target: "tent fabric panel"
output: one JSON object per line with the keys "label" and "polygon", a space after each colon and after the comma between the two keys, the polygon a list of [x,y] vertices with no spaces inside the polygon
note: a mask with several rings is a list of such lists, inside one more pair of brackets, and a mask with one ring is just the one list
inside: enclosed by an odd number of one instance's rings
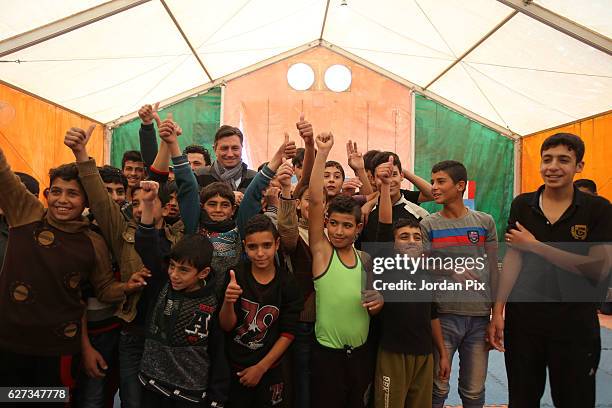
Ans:
{"label": "tent fabric panel", "polygon": [[612,38],[612,27],[609,22],[612,21],[612,8],[610,2],[606,0],[593,0],[588,2],[588,8],[586,3],[570,0],[535,0],[535,3],[571,20],[594,31]]}
{"label": "tent fabric panel", "polygon": [[[431,179],[431,170],[434,164],[444,160],[456,160],[462,162],[467,169],[468,179],[476,181],[476,191],[475,200],[476,210],[490,214],[495,219],[499,239],[503,237],[513,196],[514,172],[514,149],[513,142],[494,131],[434,101],[417,94],[415,100],[415,174],[427,180]],[[422,206],[430,212],[440,211],[441,206],[434,203],[426,203]]]}
{"label": "tent fabric panel", "polygon": [[[212,147],[215,133],[219,126],[221,106],[221,87],[216,87],[203,94],[190,98],[167,107],[159,112],[162,120],[171,112],[175,121],[180,124],[183,134],[178,138],[181,149],[191,144],[199,144],[208,149],[214,158]],[[111,155],[111,162],[113,166],[120,168],[123,152],[130,150],[140,150],[139,133],[141,122],[138,118],[121,125],[112,131]]]}
{"label": "tent fabric panel", "polygon": [[[65,163],[74,162],[74,157],[70,149],[63,144],[64,136],[69,127],[78,127],[86,129],[93,123],[88,119],[73,113],[4,85],[0,83],[0,144],[13,170],[28,173],[37,179],[41,186],[41,191],[48,186],[48,175],[49,169]],[[89,156],[95,158],[98,163],[102,163],[104,146],[103,133],[103,126],[99,124],[92,135],[87,147]]]}
{"label": "tent fabric panel", "polygon": [[[313,125],[315,134],[331,130],[336,141],[328,159],[337,161],[343,165],[347,178],[355,177],[348,166],[345,147],[348,140],[356,141],[362,153],[370,149],[395,150],[403,162],[408,162],[410,149],[411,115],[411,99],[409,89],[341,56],[323,47],[318,47],[228,82],[224,98],[224,123],[241,128],[245,135],[245,159],[252,169],[270,159],[283,139],[284,131],[288,132],[299,147],[303,145],[295,126],[302,112]],[[295,91],[288,85],[286,77],[288,68],[298,61],[312,66],[315,73],[315,82],[309,91]],[[337,93],[327,89],[323,79],[326,69],[333,64],[345,64],[352,71],[352,83],[349,91]]]}
{"label": "tent fabric panel", "polygon": [[193,88],[209,81],[160,2],[149,2],[52,39],[6,56],[7,60],[20,60],[25,62],[0,64],[0,77],[5,81],[102,122],[108,122],[137,109],[147,101],[161,100]]}
{"label": "tent fabric panel", "polygon": [[324,39],[420,86],[425,86],[461,55],[506,17],[512,10],[500,3],[480,0],[467,2],[448,0],[433,2],[409,2],[398,0],[390,0],[383,3],[364,0],[350,0],[346,6],[331,3],[324,35]]}
{"label": "tent fabric panel", "polygon": [[[581,42],[525,15],[518,14],[503,26],[465,58],[472,78],[495,107],[504,122],[514,131],[520,134],[526,134],[593,115],[610,109],[609,96],[612,92],[612,60],[607,54],[587,46]],[[459,97],[454,101],[470,109],[473,103]],[[433,88],[443,95],[454,86],[448,83],[442,88]],[[458,83],[455,88],[464,84]]]}
{"label": "tent fabric panel", "polygon": [[572,133],[581,137],[585,143],[584,170],[576,175],[576,179],[585,178],[594,180],[598,187],[598,194],[612,201],[612,174],[610,170],[610,157],[612,157],[612,140],[610,136],[612,132],[612,113],[607,113],[599,116],[557,128],[536,133],[522,139],[521,182],[521,191],[526,192],[536,190],[543,182],[539,172],[540,154],[540,146],[547,137],[557,133]]}
{"label": "tent fabric panel", "polygon": [[2,12],[0,16],[0,41],[26,32],[85,10],[103,3],[108,0],[71,0],[59,2],[56,0],[39,0],[33,1],[11,0],[2,0]]}
{"label": "tent fabric panel", "polygon": [[212,77],[216,79],[274,56],[318,38],[325,10],[325,3],[317,0],[296,0],[288,2],[283,0],[255,0],[248,2],[233,0],[224,3],[224,7],[216,7],[214,13],[210,13],[211,3],[197,0],[173,0],[168,2],[170,8]]}

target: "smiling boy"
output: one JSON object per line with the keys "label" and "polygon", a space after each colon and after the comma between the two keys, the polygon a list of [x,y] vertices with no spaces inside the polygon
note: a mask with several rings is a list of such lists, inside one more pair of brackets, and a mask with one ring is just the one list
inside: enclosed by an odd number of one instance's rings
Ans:
{"label": "smiling boy", "polygon": [[510,405],[520,407],[539,406],[545,387],[547,369],[549,374],[551,394],[555,407],[593,407],[595,403],[595,375],[599,362],[601,346],[599,323],[597,315],[598,299],[593,298],[592,302],[570,301],[574,297],[581,299],[577,289],[586,284],[591,288],[607,285],[611,262],[609,249],[612,238],[612,207],[607,200],[580,191],[573,183],[574,176],[584,169],[585,143],[575,134],[559,133],[546,138],[541,147],[540,174],[545,184],[536,191],[519,195],[513,200],[510,212],[506,242],[511,245],[506,254],[488,336],[491,344],[500,351],[504,351],[508,380]]}
{"label": "smiling boy", "polygon": [[229,407],[236,408],[282,407],[287,405],[285,383],[281,365],[285,353],[293,340],[298,316],[303,307],[303,300],[292,275],[275,263],[275,256],[280,244],[279,234],[272,222],[267,216],[260,214],[250,219],[245,226],[244,245],[248,261],[234,271],[230,271],[220,315],[221,326],[229,335],[228,354],[232,368]]}
{"label": "smiling boy", "polygon": [[[308,229],[310,250],[317,255],[313,257],[312,272],[316,294],[316,317],[315,328],[316,342],[311,359],[312,371],[312,405],[318,407],[346,407],[365,406],[369,399],[373,370],[373,361],[368,342],[370,315],[378,314],[383,306],[382,297],[376,291],[366,290],[366,275],[361,253],[355,250],[353,243],[362,227],[360,207],[354,199],[340,195],[330,201],[327,210],[327,220],[325,216],[325,197],[323,173],[327,166],[326,161],[334,142],[332,133],[323,133],[316,137],[317,152],[309,187]],[[327,236],[324,230],[327,223]]]}

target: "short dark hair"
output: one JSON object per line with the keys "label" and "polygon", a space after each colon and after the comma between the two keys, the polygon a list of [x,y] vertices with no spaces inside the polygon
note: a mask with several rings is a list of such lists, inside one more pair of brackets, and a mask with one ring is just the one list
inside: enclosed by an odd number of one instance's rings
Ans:
{"label": "short dark hair", "polygon": [[574,180],[574,184],[577,188],[580,187],[588,189],[588,190],[592,192],[590,193],[597,194],[597,188],[596,184],[593,180],[587,179],[579,179],[575,181]]}
{"label": "short dark hair", "polygon": [[65,181],[69,181],[76,180],[81,190],[85,195],[85,191],[80,180],[76,163],[71,163],[67,164],[63,164],[55,168],[50,169],[49,173],[50,183],[50,187],[54,183],[55,179],[60,178]]}
{"label": "short dark hair", "polygon": [[398,229],[405,227],[408,227],[420,229],[420,224],[418,220],[416,218],[412,217],[413,218],[400,218],[396,220],[393,224],[393,230],[394,234]]}
{"label": "short dark hair", "polygon": [[211,266],[213,254],[213,245],[207,237],[199,234],[190,234],[184,236],[179,242],[174,245],[168,258],[177,262],[185,263],[195,268],[199,271]]}
{"label": "short dark hair", "polygon": [[359,204],[356,200],[351,197],[343,195],[338,195],[331,200],[328,207],[327,212],[327,216],[330,217],[334,213],[346,214],[353,215],[357,224],[361,223],[361,208]]}
{"label": "short dark hair", "polygon": [[461,181],[467,182],[467,171],[465,167],[461,162],[451,160],[447,160],[435,164],[432,168],[431,173],[436,173],[440,171],[443,171],[447,173],[455,184]]}
{"label": "short dark hair", "polygon": [[305,154],[305,148],[299,148],[297,149],[295,157],[292,158],[292,165],[295,167],[302,167],[303,165],[304,158]]}
{"label": "short dark hair", "polygon": [[344,181],[345,177],[345,173],[344,170],[342,166],[339,162],[331,160],[325,163],[325,168],[330,167],[334,167],[338,169],[341,173],[342,178]]}
{"label": "short dark hair", "polygon": [[250,235],[255,233],[268,231],[271,232],[275,240],[280,237],[278,231],[269,217],[263,214],[258,214],[248,220],[245,226],[245,231],[244,236],[245,238]]}
{"label": "short dark hair", "polygon": [[244,137],[242,133],[238,128],[227,125],[222,125],[217,131],[215,134],[214,139],[214,143],[216,144],[218,140],[226,137],[237,136],[239,137],[241,145],[243,142]]}
{"label": "short dark hair", "polygon": [[207,201],[213,197],[218,196],[225,198],[229,200],[232,206],[236,205],[235,204],[235,196],[233,191],[230,186],[226,183],[222,182],[213,182],[202,189],[200,193],[200,201],[203,205]]}
{"label": "short dark hair", "polygon": [[373,174],[376,168],[372,166],[374,157],[381,151],[377,150],[368,150],[363,156],[365,168],[365,170],[368,170]]}
{"label": "short dark hair", "polygon": [[29,192],[38,197],[39,195],[40,190],[39,183],[35,178],[28,174],[20,172],[15,172],[15,176],[16,175],[20,178],[21,182],[25,185]]}
{"label": "short dark hair", "polygon": [[128,161],[136,162],[140,162],[144,163],[144,161],[140,151],[134,150],[130,150],[125,152],[124,153],[122,159],[122,169],[125,168],[125,163]]}
{"label": "short dark hair", "polygon": [[193,153],[202,154],[206,165],[210,165],[212,163],[210,154],[208,150],[204,147],[200,145],[194,144],[188,146],[183,150],[183,154],[186,155],[189,153]]}
{"label": "short dark hair", "polygon": [[105,166],[98,167],[98,171],[104,183],[114,183],[122,185],[127,190],[128,183],[127,179],[123,174],[121,170],[115,167],[108,165],[103,165]]}
{"label": "short dark hair", "polygon": [[397,154],[393,152],[388,151],[384,151],[376,154],[371,161],[372,171],[373,175],[375,173],[375,169],[380,165],[388,162],[391,155],[394,159],[394,166],[397,166],[400,172],[402,171],[402,168],[400,160]]}
{"label": "short dark hair", "polygon": [[585,150],[585,146],[583,140],[579,136],[569,133],[557,133],[552,135],[545,139],[541,146],[540,153],[541,157],[545,150],[561,145],[565,146],[571,151],[575,151],[576,160],[576,164],[582,161],[584,156]]}

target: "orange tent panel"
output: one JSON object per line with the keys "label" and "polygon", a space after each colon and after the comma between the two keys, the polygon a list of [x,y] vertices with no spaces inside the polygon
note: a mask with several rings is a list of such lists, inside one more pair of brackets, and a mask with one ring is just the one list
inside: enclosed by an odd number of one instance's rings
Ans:
{"label": "orange tent panel", "polygon": [[542,143],[548,136],[561,132],[573,133],[581,137],[584,141],[586,150],[584,158],[585,166],[583,172],[576,175],[576,179],[585,178],[594,180],[598,187],[598,194],[612,201],[612,173],[610,169],[610,159],[612,155],[612,111],[593,118],[589,118],[581,121],[524,137],[522,143],[522,161],[521,167],[522,173],[521,188],[522,192],[532,191],[536,189],[543,183],[539,173],[540,153],[540,147]]}
{"label": "orange tent panel", "polygon": [[[64,134],[71,127],[80,127],[85,129],[94,122],[84,117],[0,83],[0,146],[13,170],[30,174],[38,180],[41,186],[41,193],[48,185],[48,173],[50,169],[64,163],[73,162],[74,157],[71,151],[63,144]],[[98,124],[88,145],[88,152],[90,156],[95,158],[98,163],[102,163],[104,147],[103,126]]]}
{"label": "orange tent panel", "polygon": [[[313,125],[315,134],[331,130],[336,141],[329,158],[342,164],[348,177],[355,177],[347,164],[346,143],[349,139],[357,142],[362,153],[372,149],[397,151],[404,166],[408,165],[411,149],[411,96],[408,88],[322,47],[318,47],[230,81],[225,88],[223,123],[241,128],[245,135],[246,156],[251,168],[256,168],[262,163],[270,159],[283,139],[284,131],[288,132],[299,147],[303,145],[295,125],[302,111]],[[328,90],[323,82],[326,69],[333,64],[343,64],[352,71],[352,82],[348,91],[338,93]],[[299,62],[306,63],[314,69],[315,81],[310,90],[298,91],[291,88],[287,81],[287,71],[290,66]]]}

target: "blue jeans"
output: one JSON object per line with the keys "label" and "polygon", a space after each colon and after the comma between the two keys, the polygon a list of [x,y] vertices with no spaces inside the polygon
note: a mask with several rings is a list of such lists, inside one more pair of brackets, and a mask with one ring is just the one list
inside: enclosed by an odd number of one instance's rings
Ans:
{"label": "blue jeans", "polygon": [[100,354],[104,359],[108,366],[108,370],[106,370],[106,376],[102,378],[91,378],[81,369],[77,379],[77,386],[75,390],[75,399],[76,405],[80,408],[102,408],[106,407],[105,398],[112,398],[109,394],[106,389],[109,377],[116,368],[120,328],[89,336],[90,343]]}
{"label": "blue jeans", "polygon": [[144,336],[130,334],[122,332],[120,337],[119,346],[120,376],[120,388],[119,392],[121,401],[122,408],[141,408],[142,386],[138,376],[140,369],[140,365],[144,348]]}
{"label": "blue jeans", "polygon": [[292,346],[294,388],[295,399],[293,407],[297,408],[310,408],[310,361],[312,349],[314,342],[314,323],[298,322],[296,329],[295,336]]}
{"label": "blue jeans", "polygon": [[[482,408],[485,401],[485,383],[487,371],[489,349],[485,339],[487,326],[489,322],[489,316],[464,316],[449,314],[443,314],[439,316],[445,345],[452,365],[454,354],[458,349],[459,355],[459,372],[458,389],[464,408]],[[450,390],[449,380],[442,380],[438,379],[439,364],[439,355],[436,350],[434,354],[435,360],[434,371],[433,408],[442,408]]]}

